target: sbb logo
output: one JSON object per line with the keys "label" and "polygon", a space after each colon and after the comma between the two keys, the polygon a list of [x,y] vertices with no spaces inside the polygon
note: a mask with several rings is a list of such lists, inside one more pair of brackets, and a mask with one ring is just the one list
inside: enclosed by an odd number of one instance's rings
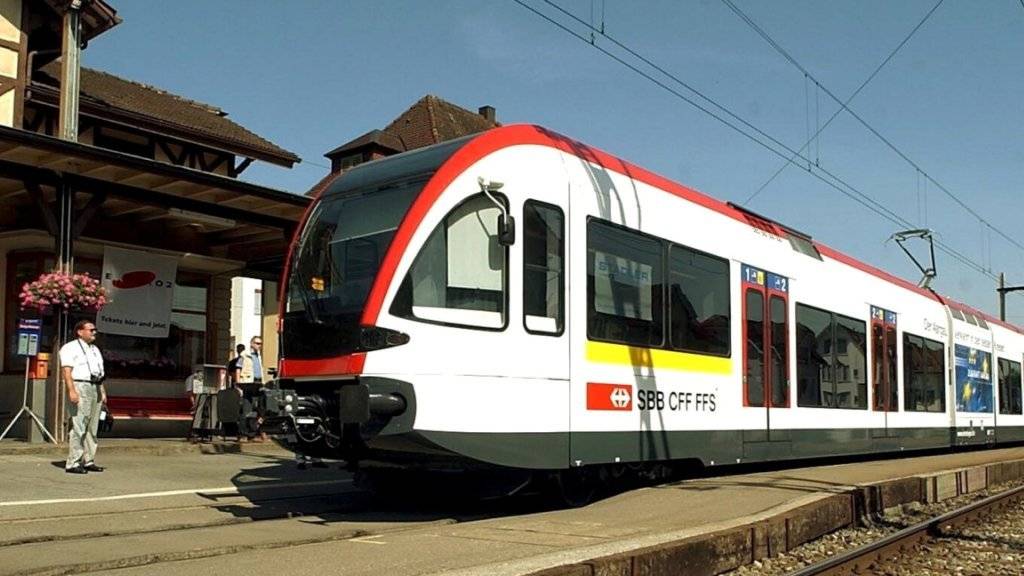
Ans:
{"label": "sbb logo", "polygon": [[632,385],[595,383],[587,382],[587,410],[631,411],[633,406]]}
{"label": "sbb logo", "polygon": [[124,290],[142,287],[152,284],[157,287],[162,288],[172,288],[174,282],[157,279],[155,273],[147,270],[129,272],[122,274],[120,278],[116,279],[108,272],[105,276],[106,279],[111,280],[111,284],[116,288]]}

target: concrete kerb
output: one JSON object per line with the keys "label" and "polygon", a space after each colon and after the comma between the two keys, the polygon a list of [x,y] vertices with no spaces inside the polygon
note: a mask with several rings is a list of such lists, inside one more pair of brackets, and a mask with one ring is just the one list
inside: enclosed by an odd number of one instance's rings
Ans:
{"label": "concrete kerb", "polygon": [[[181,454],[230,454],[235,453],[262,454],[285,457],[290,457],[291,453],[272,442],[256,443],[242,443],[223,441],[200,443],[193,443],[185,439],[174,438],[148,439],[100,438],[100,452],[107,454],[133,454],[159,456],[169,456]],[[0,456],[38,455],[43,456],[66,456],[68,448],[66,444],[56,445],[49,443],[30,443],[14,440],[0,441]]]}
{"label": "concrete kerb", "polygon": [[732,527],[708,527],[709,532],[587,560],[531,572],[529,576],[710,576],[738,568],[765,557],[776,556],[838,529],[862,525],[890,511],[911,503],[927,504],[982,490],[994,485],[1024,478],[1024,459],[890,480],[852,488],[837,494],[820,495],[809,502],[803,501],[770,510],[741,525]]}

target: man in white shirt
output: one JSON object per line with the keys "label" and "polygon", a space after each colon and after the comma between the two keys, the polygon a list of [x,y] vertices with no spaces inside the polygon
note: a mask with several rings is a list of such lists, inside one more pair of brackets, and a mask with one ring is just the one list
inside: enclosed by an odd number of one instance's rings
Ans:
{"label": "man in white shirt", "polygon": [[105,376],[102,354],[93,343],[96,337],[96,329],[93,322],[83,319],[74,326],[77,338],[61,347],[59,354],[62,376],[70,404],[69,408],[72,424],[69,441],[69,453],[65,468],[66,473],[83,474],[90,472],[102,472],[103,468],[94,463],[97,446],[96,434],[98,429],[100,408],[107,400],[106,392],[102,382]]}

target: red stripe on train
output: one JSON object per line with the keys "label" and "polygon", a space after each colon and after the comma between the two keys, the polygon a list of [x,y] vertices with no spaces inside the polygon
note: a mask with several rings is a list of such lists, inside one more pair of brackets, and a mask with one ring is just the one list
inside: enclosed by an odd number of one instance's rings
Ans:
{"label": "red stripe on train", "polygon": [[362,373],[365,361],[365,353],[357,353],[338,357],[321,359],[291,359],[285,358],[280,361],[280,377],[357,375]]}

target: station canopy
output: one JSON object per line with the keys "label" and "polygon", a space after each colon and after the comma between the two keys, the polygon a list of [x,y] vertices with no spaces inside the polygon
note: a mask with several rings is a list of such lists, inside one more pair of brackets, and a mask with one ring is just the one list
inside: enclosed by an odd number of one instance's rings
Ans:
{"label": "station canopy", "polygon": [[74,236],[104,242],[127,244],[245,262],[239,274],[278,280],[289,240],[310,201],[308,197],[268,188],[220,175],[18,129],[0,126],[0,231],[43,230],[57,238],[56,198],[58,187],[67,186],[76,193]]}

